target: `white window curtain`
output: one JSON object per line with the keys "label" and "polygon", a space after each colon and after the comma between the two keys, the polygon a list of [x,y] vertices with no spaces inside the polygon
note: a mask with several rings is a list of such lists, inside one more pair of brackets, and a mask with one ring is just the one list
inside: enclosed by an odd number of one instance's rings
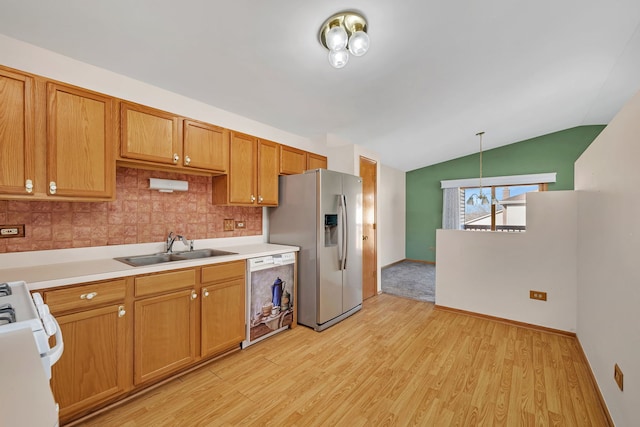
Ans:
{"label": "white window curtain", "polygon": [[461,210],[461,193],[460,188],[454,187],[443,189],[443,206],[442,229],[461,229]]}

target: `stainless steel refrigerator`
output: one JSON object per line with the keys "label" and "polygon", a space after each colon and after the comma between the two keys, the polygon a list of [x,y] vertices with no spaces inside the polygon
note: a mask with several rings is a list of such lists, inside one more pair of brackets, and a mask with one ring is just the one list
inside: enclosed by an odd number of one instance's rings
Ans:
{"label": "stainless steel refrigerator", "polygon": [[274,243],[300,246],[298,264],[297,319],[299,323],[321,331],[337,323],[361,309],[362,305],[362,181],[360,177],[318,168],[298,175],[280,176],[279,181],[279,205],[275,208],[269,208],[269,242]]}

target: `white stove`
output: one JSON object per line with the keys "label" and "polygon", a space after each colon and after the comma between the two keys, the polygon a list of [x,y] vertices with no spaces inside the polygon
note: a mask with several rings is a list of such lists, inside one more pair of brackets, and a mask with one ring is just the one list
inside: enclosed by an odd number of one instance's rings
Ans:
{"label": "white stove", "polygon": [[[25,281],[0,283],[0,340],[2,334],[23,329],[30,329],[35,341],[47,379],[51,379],[51,366],[59,360],[63,352],[64,346],[61,332],[58,323],[50,313],[49,308],[44,302],[39,293],[34,293],[32,298]],[[49,337],[55,335],[55,347],[49,348]]]}

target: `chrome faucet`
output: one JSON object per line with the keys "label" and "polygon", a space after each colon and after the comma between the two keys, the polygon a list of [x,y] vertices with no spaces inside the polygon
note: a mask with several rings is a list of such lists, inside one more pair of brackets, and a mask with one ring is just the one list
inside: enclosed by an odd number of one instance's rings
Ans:
{"label": "chrome faucet", "polygon": [[194,241],[186,239],[183,235],[173,235],[173,231],[170,231],[167,237],[166,245],[167,247],[166,253],[172,253],[173,249],[173,245],[176,240],[180,240],[185,246],[189,248],[189,251],[193,251],[194,247]]}

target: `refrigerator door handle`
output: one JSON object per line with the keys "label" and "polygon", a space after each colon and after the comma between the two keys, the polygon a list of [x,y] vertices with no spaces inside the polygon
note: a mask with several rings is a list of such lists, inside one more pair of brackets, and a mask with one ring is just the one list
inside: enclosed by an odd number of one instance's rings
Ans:
{"label": "refrigerator door handle", "polygon": [[347,261],[348,255],[348,236],[349,234],[347,216],[347,212],[346,195],[342,194],[340,196],[341,213],[342,219],[341,231],[342,237],[342,246],[341,269],[346,270]]}
{"label": "refrigerator door handle", "polygon": [[338,197],[338,220],[339,224],[337,238],[339,269],[342,270],[343,260],[344,255],[343,248],[344,250],[343,244],[345,237],[343,234],[343,212],[344,208],[342,195],[340,194]]}

